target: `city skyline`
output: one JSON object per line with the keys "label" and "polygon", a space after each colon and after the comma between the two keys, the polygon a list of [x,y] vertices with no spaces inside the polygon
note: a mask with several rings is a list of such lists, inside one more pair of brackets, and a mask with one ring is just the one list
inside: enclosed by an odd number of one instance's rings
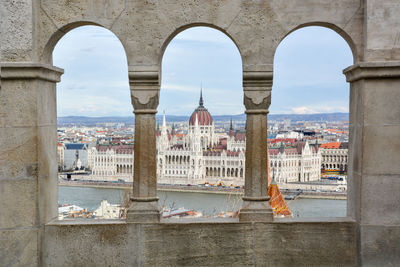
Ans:
{"label": "city skyline", "polygon": [[[177,115],[189,115],[197,105],[200,88],[202,83],[205,106],[215,115],[240,114],[244,113],[241,73],[241,61],[240,54],[233,42],[224,33],[205,27],[195,27],[178,34],[167,47],[163,59],[159,114],[165,110],[166,114]],[[352,59],[351,52],[345,41],[333,31],[319,27],[309,27],[294,32],[282,41],[276,52],[274,66],[274,83],[272,94],[271,114],[302,114],[348,112],[348,86],[340,70],[351,64]],[[126,58],[122,45],[112,33],[99,27],[89,26],[76,29],[65,36],[58,44],[54,52],[54,64],[65,69],[65,73],[58,85],[58,116],[128,116],[132,114],[128,79]],[[313,39],[310,43],[310,36],[321,36]]]}

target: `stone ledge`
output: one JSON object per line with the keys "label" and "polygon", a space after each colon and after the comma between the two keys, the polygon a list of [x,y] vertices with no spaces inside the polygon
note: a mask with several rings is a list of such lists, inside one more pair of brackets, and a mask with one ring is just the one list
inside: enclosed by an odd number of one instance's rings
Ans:
{"label": "stone ledge", "polygon": [[0,64],[1,72],[1,79],[4,80],[29,79],[36,79],[53,82],[60,82],[61,76],[64,72],[64,70],[60,68],[53,66],[41,63],[29,62],[3,62]]}
{"label": "stone ledge", "polygon": [[363,79],[368,79],[391,78],[400,78],[400,62],[394,61],[388,62],[361,62],[357,64],[351,66],[343,70],[343,72],[346,76],[346,82],[354,82]]}
{"label": "stone ledge", "polygon": [[[327,224],[331,225],[340,224],[356,224],[355,220],[348,217],[310,217],[306,218],[274,218],[274,220],[269,222],[247,222],[239,221],[238,218],[201,218],[179,219],[160,219],[160,222],[138,222],[134,224],[141,225],[180,225],[184,224],[197,225],[200,227],[205,224],[215,225],[236,224],[238,225],[243,224],[304,224],[312,225],[319,224]],[[70,220],[59,220],[55,219],[47,223],[46,226],[82,226],[105,225],[122,225],[129,224],[124,220],[101,219],[97,220],[78,219]]]}
{"label": "stone ledge", "polygon": [[193,224],[131,224],[65,225],[45,225],[44,265],[94,265],[115,266],[128,264],[138,266],[272,266],[354,266],[356,259],[356,224],[351,222],[335,223],[309,223],[283,224],[272,222],[268,223],[233,223],[215,224],[211,223]]}

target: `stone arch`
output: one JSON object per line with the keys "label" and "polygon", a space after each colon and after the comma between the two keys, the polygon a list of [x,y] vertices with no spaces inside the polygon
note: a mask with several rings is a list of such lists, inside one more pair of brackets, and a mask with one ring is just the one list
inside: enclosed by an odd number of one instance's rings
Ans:
{"label": "stone arch", "polygon": [[127,60],[127,51],[126,46],[121,39],[122,38],[119,38],[117,34],[108,28],[101,24],[93,21],[77,21],[65,25],[54,32],[53,33],[48,40],[42,52],[42,58],[44,62],[52,64],[52,55],[55,47],[59,41],[60,40],[68,33],[72,30],[85,26],[97,26],[109,31],[116,37],[117,37],[124,50],[124,53]]}
{"label": "stone arch", "polygon": [[161,48],[161,51],[158,63],[161,67],[162,60],[167,47],[174,38],[180,33],[188,29],[196,27],[206,27],[211,28],[217,30],[221,32],[231,39],[232,41],[235,45],[238,50],[243,64],[243,57],[242,56],[241,50],[238,44],[235,40],[227,31],[220,27],[216,25],[209,23],[192,23],[184,25],[183,25],[177,28],[171,33],[168,36],[164,41]]}
{"label": "stone arch", "polygon": [[291,29],[282,36],[282,37],[275,48],[275,50],[274,54],[276,54],[277,49],[283,40],[292,33],[296,31],[297,30],[308,27],[315,26],[326,28],[332,30],[342,37],[345,40],[349,47],[352,52],[353,58],[353,63],[357,63],[359,60],[359,54],[360,50],[357,46],[354,40],[350,35],[350,34],[338,26],[332,23],[325,22],[319,21],[315,21],[313,22],[309,22],[301,24]]}

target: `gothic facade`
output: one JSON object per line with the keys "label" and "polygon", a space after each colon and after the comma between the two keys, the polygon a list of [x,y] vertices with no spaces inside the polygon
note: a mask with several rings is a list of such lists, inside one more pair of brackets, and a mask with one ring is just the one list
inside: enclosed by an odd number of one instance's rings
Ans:
{"label": "gothic facade", "polygon": [[118,181],[133,182],[133,164],[134,160],[133,145],[119,144],[109,144],[107,145],[97,145],[88,150],[88,160],[89,168],[92,172],[89,178],[93,180],[110,181]]}
{"label": "gothic facade", "polygon": [[[212,116],[204,106],[203,99],[201,94],[198,108],[192,114],[189,121],[189,130],[187,135],[180,139],[175,136],[174,129],[168,134],[165,116],[164,114],[161,130],[157,136],[157,177],[159,183],[170,184],[203,184],[207,183],[240,186],[244,186],[245,152],[245,146],[246,142],[244,133],[233,133],[232,121],[228,136],[216,136]],[[296,148],[284,148],[282,143],[281,149],[270,149],[269,153],[271,170],[276,171],[276,179],[278,183],[318,181],[320,179],[321,155],[317,148],[312,147],[306,142],[298,142]]]}
{"label": "gothic facade", "polygon": [[308,142],[298,142],[294,148],[284,148],[283,143],[279,149],[269,149],[270,168],[272,173],[278,183],[299,182],[304,182],[317,181],[320,179],[321,169],[321,154],[317,146],[310,146]]}

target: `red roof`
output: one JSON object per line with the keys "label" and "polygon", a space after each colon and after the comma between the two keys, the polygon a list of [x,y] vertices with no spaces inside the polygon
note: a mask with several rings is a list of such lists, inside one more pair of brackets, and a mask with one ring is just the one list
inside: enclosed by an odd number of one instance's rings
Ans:
{"label": "red roof", "polygon": [[326,149],[338,149],[340,148],[341,142],[331,142],[329,143],[321,144],[321,148]]}
{"label": "red roof", "polygon": [[245,141],[246,139],[246,133],[236,133],[235,138],[236,141]]}
{"label": "red roof", "polygon": [[210,114],[206,108],[199,106],[192,114],[189,121],[189,125],[195,125],[196,115],[197,113],[197,117],[199,124],[200,125],[204,126],[205,125],[212,125],[213,121],[211,114]]}

